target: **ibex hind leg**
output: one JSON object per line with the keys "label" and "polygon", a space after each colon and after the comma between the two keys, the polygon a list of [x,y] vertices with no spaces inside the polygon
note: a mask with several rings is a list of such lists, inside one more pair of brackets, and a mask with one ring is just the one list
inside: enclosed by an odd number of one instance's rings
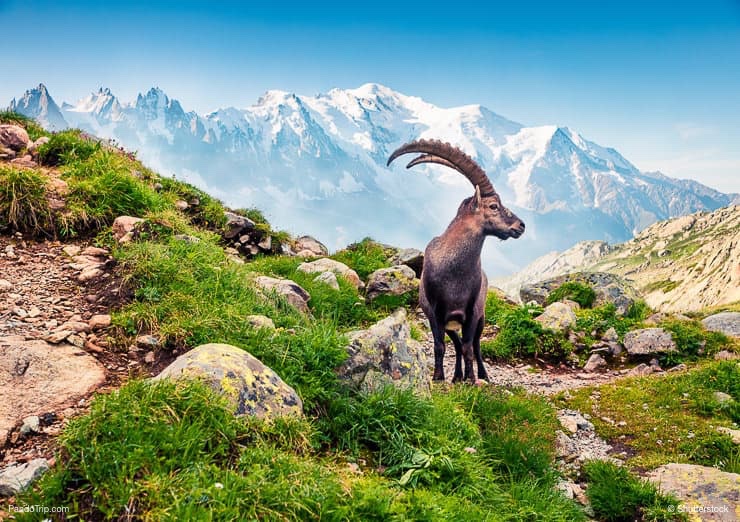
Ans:
{"label": "ibex hind leg", "polygon": [[474,353],[477,363],[478,374],[478,378],[482,380],[488,380],[488,376],[483,361],[480,346],[480,340],[482,333],[484,325],[484,321],[482,317],[478,324],[476,329],[476,333],[474,337],[473,344]]}
{"label": "ibex hind leg", "polygon": [[445,344],[445,333],[443,328],[435,321],[436,324],[431,324],[432,322],[430,319],[430,324],[432,331],[434,342],[434,352],[435,364],[433,376],[433,380],[438,381],[444,381],[444,366]]}
{"label": "ibex hind leg", "polygon": [[447,334],[453,342],[455,348],[456,358],[455,365],[455,369],[452,381],[453,383],[463,381],[462,362],[462,342],[457,332],[453,330],[447,330]]}

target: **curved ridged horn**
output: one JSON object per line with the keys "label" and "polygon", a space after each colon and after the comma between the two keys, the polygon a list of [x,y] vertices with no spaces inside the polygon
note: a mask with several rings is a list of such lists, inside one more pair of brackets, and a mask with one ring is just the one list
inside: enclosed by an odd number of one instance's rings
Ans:
{"label": "curved ridged horn", "polygon": [[496,193],[486,173],[473,159],[461,150],[447,143],[435,140],[416,140],[401,146],[392,153],[388,160],[387,165],[403,154],[419,152],[424,154],[409,163],[408,167],[422,163],[437,163],[453,168],[467,177],[474,186],[478,186],[483,197],[490,196]]}

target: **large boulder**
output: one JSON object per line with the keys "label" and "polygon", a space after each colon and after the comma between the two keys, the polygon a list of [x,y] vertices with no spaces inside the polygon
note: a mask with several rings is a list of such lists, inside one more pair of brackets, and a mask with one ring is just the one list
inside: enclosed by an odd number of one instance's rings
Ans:
{"label": "large boulder", "polygon": [[310,236],[301,236],[295,240],[294,248],[297,254],[298,255],[304,257],[319,257],[328,255],[328,248],[316,239]]}
{"label": "large boulder", "polygon": [[414,270],[417,277],[420,277],[422,271],[424,258],[424,253],[418,249],[412,248],[404,248],[406,249],[401,249],[390,258],[389,262],[391,266],[405,265]]}
{"label": "large boulder", "polygon": [[372,273],[368,278],[366,294],[367,298],[371,301],[382,295],[400,295],[418,290],[419,282],[414,271],[406,265],[399,265],[391,267],[379,269]]}
{"label": "large boulder", "polygon": [[102,385],[105,380],[105,369],[96,359],[80,349],[65,343],[54,346],[40,340],[27,341],[20,337],[0,337],[0,411],[0,447],[1,449],[14,426],[25,417],[41,413],[58,411],[76,404],[78,400]]}
{"label": "large boulder", "polygon": [[261,418],[271,418],[287,415],[302,415],[302,401],[295,391],[282,380],[276,373],[246,351],[230,345],[213,343],[199,346],[180,356],[152,380],[169,379],[200,379],[226,398],[232,406],[236,415],[249,415]]}
{"label": "large boulder", "polygon": [[17,153],[28,147],[31,143],[29,136],[24,128],[16,125],[6,124],[0,124],[0,148],[5,148]]}
{"label": "large boulder", "polygon": [[577,281],[591,286],[596,294],[595,307],[608,303],[613,303],[620,315],[625,315],[638,296],[634,289],[620,277],[612,274],[600,272],[578,272],[555,277],[534,283],[523,285],[520,290],[520,296],[523,303],[528,303],[532,301],[544,306],[549,295],[564,283],[570,281]]}
{"label": "large boulder", "polygon": [[308,292],[292,280],[274,278],[267,276],[258,276],[254,278],[255,285],[264,293],[273,293],[286,299],[288,303],[298,310],[303,313],[309,313],[308,303],[310,299]]}
{"label": "large boulder", "polygon": [[419,393],[428,394],[431,389],[431,364],[422,344],[411,338],[405,309],[399,309],[391,315],[365,330],[350,333],[350,344],[346,347],[349,357],[339,370],[339,375],[343,378],[351,381],[363,390],[374,390],[389,383],[397,387],[413,389]]}
{"label": "large boulder", "polygon": [[227,239],[233,239],[239,237],[246,232],[255,229],[255,222],[244,216],[231,212],[227,211],[223,213],[227,221],[224,226],[225,231],[223,235]]}
{"label": "large boulder", "polygon": [[733,312],[729,311],[711,315],[702,320],[702,324],[706,330],[720,332],[726,335],[736,337],[740,337],[740,312]]}
{"label": "large boulder", "polygon": [[297,270],[306,273],[318,273],[331,272],[340,277],[343,277],[356,288],[361,288],[365,286],[356,272],[345,264],[329,258],[321,258],[314,261],[302,263],[298,266]]}
{"label": "large boulder", "polygon": [[628,354],[632,356],[637,355],[648,355],[668,353],[677,351],[676,344],[673,339],[671,333],[666,331],[661,328],[647,328],[632,331],[625,334],[624,341],[624,346]]}
{"label": "large boulder", "polygon": [[544,327],[554,330],[561,331],[568,330],[575,326],[577,318],[575,312],[568,304],[560,302],[556,302],[547,306],[544,310],[542,314],[535,319],[538,322]]}
{"label": "large boulder", "polygon": [[740,517],[740,474],[724,472],[712,467],[688,464],[669,463],[658,468],[649,473],[647,478],[659,487],[662,492],[675,495],[682,504],[683,511],[693,515],[691,520],[708,520],[737,521]]}

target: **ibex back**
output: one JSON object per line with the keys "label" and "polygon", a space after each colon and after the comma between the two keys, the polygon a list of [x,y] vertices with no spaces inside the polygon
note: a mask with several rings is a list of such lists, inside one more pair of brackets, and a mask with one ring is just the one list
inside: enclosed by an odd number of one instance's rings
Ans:
{"label": "ibex back", "polygon": [[[523,234],[526,225],[502,204],[487,175],[475,161],[459,149],[438,141],[419,140],[405,144],[391,154],[388,165],[399,156],[409,153],[422,153],[408,164],[407,168],[424,163],[436,163],[455,169],[466,177],[475,187],[475,194],[461,202],[455,217],[444,232],[432,240],[426,248],[420,286],[420,304],[429,321],[434,339],[435,366],[433,379],[444,380],[445,332],[452,340],[457,353],[453,383],[463,379],[475,382],[472,360],[476,360],[479,379],[488,379],[480,351],[480,339],[484,325],[488,280],[481,267],[480,255],[486,237],[492,235],[501,239],[518,238]],[[462,358],[465,362],[464,377],[462,370]]]}

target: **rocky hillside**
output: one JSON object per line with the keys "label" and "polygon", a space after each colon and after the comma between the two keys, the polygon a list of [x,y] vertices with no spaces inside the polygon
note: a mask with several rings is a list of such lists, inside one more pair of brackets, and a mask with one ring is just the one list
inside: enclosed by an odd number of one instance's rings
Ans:
{"label": "rocky hillside", "polygon": [[740,301],[740,206],[730,206],[711,212],[701,212],[654,224],[627,242],[612,246],[603,243],[583,242],[560,254],[552,253],[540,258],[512,277],[498,279],[491,282],[517,298],[521,285],[567,273],[582,271],[603,271],[622,276],[640,292],[651,307],[666,311],[691,311]]}

